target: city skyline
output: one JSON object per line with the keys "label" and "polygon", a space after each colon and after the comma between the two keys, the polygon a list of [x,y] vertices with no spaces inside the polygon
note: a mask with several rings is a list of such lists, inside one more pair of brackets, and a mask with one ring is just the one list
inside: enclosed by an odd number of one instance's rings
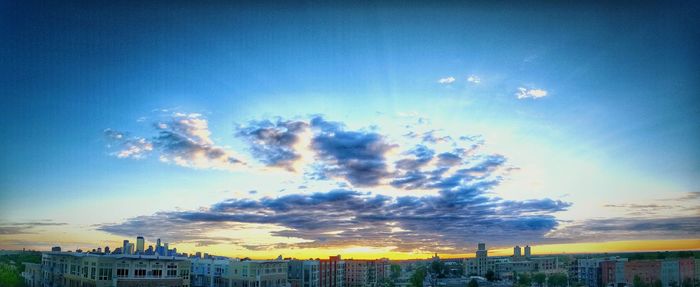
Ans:
{"label": "city skyline", "polygon": [[358,258],[420,259],[435,253],[448,257],[471,255],[477,242],[488,242],[496,254],[511,252],[514,245],[535,246],[534,254],[700,249],[700,106],[698,73],[697,3],[620,5],[584,4],[574,8],[552,3],[424,3],[398,8],[390,4],[196,4],[175,3],[167,7],[146,2],[139,9],[124,3],[6,3],[0,4],[3,12],[0,50],[3,92],[0,170],[0,249],[118,247],[124,238],[164,239],[185,252],[200,251],[230,257],[273,258],[278,256],[326,258],[337,254]]}

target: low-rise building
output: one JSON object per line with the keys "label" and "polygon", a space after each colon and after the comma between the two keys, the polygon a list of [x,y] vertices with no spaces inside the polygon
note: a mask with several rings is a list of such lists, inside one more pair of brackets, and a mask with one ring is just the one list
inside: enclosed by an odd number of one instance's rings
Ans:
{"label": "low-rise building", "polygon": [[287,276],[288,267],[286,261],[280,260],[245,260],[243,261],[231,261],[229,267],[227,275],[225,276],[227,287],[288,287]]}
{"label": "low-rise building", "polygon": [[26,286],[29,287],[42,287],[41,273],[42,274],[41,268],[41,264],[35,263],[27,263],[23,263],[25,268],[21,275],[23,279]]}
{"label": "low-rise building", "polygon": [[288,260],[288,279],[291,287],[319,287],[319,260]]}
{"label": "low-rise building", "polygon": [[50,287],[88,286],[97,287],[130,287],[134,286],[145,287],[174,286],[190,287],[190,263],[186,258],[140,255],[107,255],[65,252],[47,252],[42,255],[41,273],[41,281],[43,286]]}

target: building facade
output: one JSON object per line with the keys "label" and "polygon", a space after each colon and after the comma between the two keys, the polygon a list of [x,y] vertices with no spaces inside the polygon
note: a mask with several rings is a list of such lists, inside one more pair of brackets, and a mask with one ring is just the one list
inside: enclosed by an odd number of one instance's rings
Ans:
{"label": "building facade", "polygon": [[178,257],[169,257],[126,255],[105,255],[63,252],[49,252],[42,255],[41,272],[41,286],[48,287],[152,287],[170,286],[190,287],[190,263],[186,258]]}

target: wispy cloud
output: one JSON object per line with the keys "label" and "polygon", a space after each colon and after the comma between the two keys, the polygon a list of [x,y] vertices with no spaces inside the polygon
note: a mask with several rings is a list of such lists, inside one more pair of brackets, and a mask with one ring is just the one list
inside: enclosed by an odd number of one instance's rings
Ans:
{"label": "wispy cloud", "polygon": [[517,99],[536,99],[540,98],[545,97],[549,94],[547,91],[542,89],[530,89],[523,87],[519,87],[517,92],[516,93]]}
{"label": "wispy cloud", "polygon": [[478,84],[482,82],[481,81],[480,77],[479,77],[475,75],[471,75],[467,77],[467,81],[474,84]]}
{"label": "wispy cloud", "polygon": [[457,80],[454,77],[450,76],[449,77],[441,78],[438,81],[438,83],[443,84],[450,84],[455,82]]}
{"label": "wispy cloud", "polygon": [[7,235],[30,234],[35,233],[36,228],[44,227],[57,226],[62,226],[67,225],[67,223],[53,222],[49,220],[43,221],[19,222],[0,222],[0,235]]}

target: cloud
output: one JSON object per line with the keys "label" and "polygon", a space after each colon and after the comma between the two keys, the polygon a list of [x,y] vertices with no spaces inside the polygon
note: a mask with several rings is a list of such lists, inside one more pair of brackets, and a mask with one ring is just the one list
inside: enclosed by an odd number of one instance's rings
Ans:
{"label": "cloud", "polygon": [[548,91],[541,89],[528,89],[524,87],[519,87],[517,92],[516,93],[517,99],[526,99],[530,98],[532,99],[536,99],[544,97],[548,95]]}
{"label": "cloud", "polygon": [[293,163],[301,157],[294,147],[299,141],[301,132],[302,133],[308,129],[308,123],[301,121],[288,121],[278,120],[274,122],[267,120],[262,121],[251,121],[247,125],[239,126],[236,133],[238,137],[242,138],[250,145],[253,156],[268,166],[272,166],[283,167],[289,170],[294,170]]}
{"label": "cloud", "polygon": [[[342,189],[308,194],[291,194],[274,198],[266,197],[258,200],[244,199],[230,199],[196,211],[182,211],[160,212],[153,215],[132,218],[122,223],[102,225],[99,230],[126,236],[151,232],[149,226],[177,226],[182,232],[168,234],[175,240],[193,241],[199,233],[193,230],[225,229],[232,224],[265,224],[283,227],[282,230],[273,231],[272,235],[281,238],[291,237],[304,240],[300,243],[282,244],[290,248],[362,246],[392,246],[398,251],[432,250],[435,245],[457,249],[466,248],[478,240],[490,239],[496,243],[510,243],[541,238],[559,224],[550,213],[567,210],[571,203],[546,199],[520,202],[488,197],[483,194],[490,185],[476,185],[450,191],[444,190],[435,195],[425,196],[406,196],[392,197]],[[279,243],[272,246],[254,245],[247,248],[280,248]]]}
{"label": "cloud", "polygon": [[49,220],[43,221],[21,222],[16,222],[4,223],[0,222],[0,235],[7,235],[30,234],[35,233],[35,229],[40,227],[61,226],[67,225],[67,223],[53,222]]}
{"label": "cloud", "polygon": [[478,84],[482,81],[481,80],[478,76],[472,75],[471,75],[467,77],[467,81],[474,84]]}
{"label": "cloud", "polygon": [[342,124],[327,121],[320,117],[316,117],[311,120],[311,126],[316,130],[310,144],[312,148],[321,162],[316,173],[320,178],[337,177],[344,178],[354,185],[359,186],[373,186],[379,184],[381,179],[389,176],[386,160],[384,154],[398,145],[388,143],[384,136],[374,132],[352,131],[346,131]]}
{"label": "cloud", "polygon": [[450,76],[449,77],[441,78],[438,81],[438,83],[443,84],[451,84],[455,82],[457,80],[454,77]]}
{"label": "cloud", "polygon": [[188,114],[182,113],[171,113],[163,116],[151,125],[157,134],[148,138],[142,137],[129,137],[128,134],[110,129],[106,129],[104,133],[109,142],[108,147],[118,149],[112,155],[121,158],[134,158],[139,159],[155,153],[160,161],[186,167],[201,168],[231,169],[243,165],[242,161],[229,150],[215,144],[211,138],[211,133],[208,127],[208,122],[201,114],[193,113]]}
{"label": "cloud", "polygon": [[666,239],[697,238],[700,234],[700,217],[696,216],[681,216],[677,217],[651,218],[624,217],[586,220],[575,222],[556,230],[546,236],[550,239],[575,239],[579,241],[631,240],[638,239]]}

